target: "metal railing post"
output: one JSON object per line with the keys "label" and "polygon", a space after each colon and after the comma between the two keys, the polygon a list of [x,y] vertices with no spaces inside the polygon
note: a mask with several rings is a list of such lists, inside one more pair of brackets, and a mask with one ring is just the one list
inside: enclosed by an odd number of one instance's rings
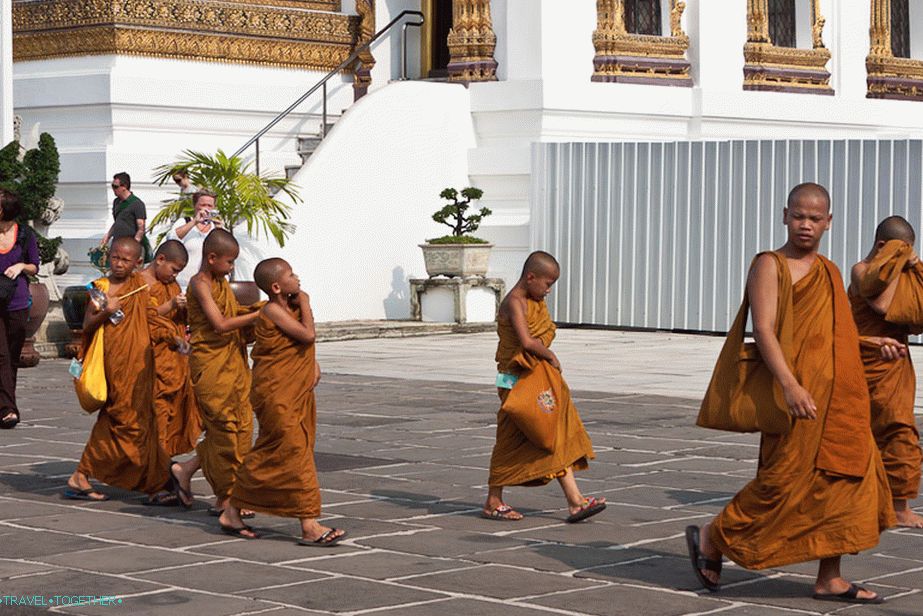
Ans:
{"label": "metal railing post", "polygon": [[323,89],[322,94],[323,98],[322,117],[321,136],[322,138],[326,136],[327,126],[327,82],[325,81],[323,85]]}
{"label": "metal railing post", "polygon": [[402,26],[402,67],[400,81],[408,80],[407,72],[407,27],[421,27],[424,23],[421,18],[421,22],[405,22]]}
{"label": "metal railing post", "polygon": [[259,175],[260,173],[260,156],[259,139],[256,139],[255,144],[255,164],[256,174]]}

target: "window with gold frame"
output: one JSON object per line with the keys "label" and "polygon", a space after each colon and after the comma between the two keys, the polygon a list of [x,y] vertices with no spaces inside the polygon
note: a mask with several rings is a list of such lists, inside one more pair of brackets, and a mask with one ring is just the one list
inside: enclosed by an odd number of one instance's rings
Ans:
{"label": "window with gold frame", "polygon": [[[597,0],[597,28],[592,35],[595,51],[593,82],[622,82],[691,87],[690,65],[685,55],[690,41],[681,26],[681,18],[686,5],[682,0]],[[664,13],[669,15],[669,35],[632,33],[626,25],[626,10],[631,21],[631,29],[651,31],[656,31],[656,26],[650,22],[656,19],[652,11],[659,10],[660,27],[663,28]]]}
{"label": "window with gold frame", "polygon": [[899,5],[891,0],[871,0],[870,51],[866,61],[868,98],[879,98],[909,100],[923,100],[923,59],[911,57],[923,51],[915,48],[915,41],[923,37],[919,37],[923,22],[915,11],[921,10],[917,2]]}
{"label": "window with gold frame", "polygon": [[[748,37],[744,49],[744,90],[753,90],[822,94],[830,95],[834,93],[830,83],[830,74],[825,67],[832,56],[825,46],[822,37],[825,20],[820,14],[816,0],[796,0],[796,2],[809,2],[810,48],[788,47],[774,44],[770,34],[770,18],[782,18],[770,13],[770,0],[747,0]],[[807,41],[807,36],[797,36],[797,23],[795,28],[782,43],[787,45],[799,39]],[[781,32],[777,25],[774,31]]]}

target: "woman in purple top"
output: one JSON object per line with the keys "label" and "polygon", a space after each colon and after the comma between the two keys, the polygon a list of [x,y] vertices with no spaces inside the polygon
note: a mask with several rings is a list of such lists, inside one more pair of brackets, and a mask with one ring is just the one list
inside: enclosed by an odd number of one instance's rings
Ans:
{"label": "woman in purple top", "polygon": [[21,227],[15,222],[21,211],[20,201],[14,194],[0,189],[0,272],[13,284],[0,284],[0,428],[7,429],[15,427],[20,418],[15,395],[18,361],[25,337],[25,328],[31,303],[28,276],[38,274],[39,256],[37,243],[34,233],[26,227]]}

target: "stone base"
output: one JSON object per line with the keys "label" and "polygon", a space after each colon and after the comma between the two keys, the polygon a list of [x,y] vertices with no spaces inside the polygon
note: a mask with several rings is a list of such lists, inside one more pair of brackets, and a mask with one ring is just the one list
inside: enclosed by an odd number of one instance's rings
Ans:
{"label": "stone base", "polygon": [[453,314],[452,320],[457,323],[463,324],[468,322],[467,309],[467,296],[470,289],[483,288],[491,291],[494,295],[494,303],[493,320],[495,320],[497,311],[505,292],[505,282],[501,279],[476,276],[465,278],[458,277],[446,278],[438,277],[423,279],[410,279],[411,318],[418,321],[423,320],[422,296],[429,290],[446,289],[452,294]]}

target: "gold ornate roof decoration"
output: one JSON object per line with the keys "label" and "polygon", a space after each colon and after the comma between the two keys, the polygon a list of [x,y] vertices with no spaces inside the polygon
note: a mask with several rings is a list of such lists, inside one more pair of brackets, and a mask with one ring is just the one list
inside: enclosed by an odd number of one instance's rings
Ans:
{"label": "gold ornate roof decoration", "polygon": [[[34,60],[57,57],[103,54],[122,54],[196,60],[257,64],[325,70],[333,69],[350,55],[359,34],[358,17],[320,11],[280,7],[267,4],[277,0],[264,0],[263,4],[212,0],[13,0],[14,61]],[[332,2],[304,2],[303,5],[332,6]]]}
{"label": "gold ornate roof decoration", "polygon": [[822,37],[825,20],[820,13],[817,0],[811,0],[812,32],[812,49],[780,47],[773,45],[769,33],[769,23],[768,0],[747,0],[748,40],[744,47],[744,80],[743,89],[769,91],[808,93],[832,95],[834,91],[830,85],[830,74],[825,67],[832,56],[825,46]]}
{"label": "gold ornate roof decoration", "polygon": [[496,44],[496,36],[493,30],[490,9],[490,0],[453,0],[453,24],[447,39],[450,57],[448,66],[449,80],[465,83],[497,80],[496,72],[497,64],[494,55]]}
{"label": "gold ornate roof decoration", "polygon": [[[366,94],[372,82],[371,71],[375,64],[375,59],[370,49],[366,49],[359,54],[354,73],[354,100],[357,100]],[[356,0],[356,10],[359,17],[359,35],[356,46],[369,42],[374,35],[376,27],[374,0]]]}
{"label": "gold ornate roof decoration", "polygon": [[870,52],[866,60],[867,76],[868,98],[881,98],[911,100],[923,100],[923,60],[908,58],[893,57],[891,41],[891,0],[871,0],[870,47]]}
{"label": "gold ornate roof decoration", "polygon": [[671,0],[670,22],[671,36],[641,35],[628,32],[625,23],[625,2],[630,0],[597,0],[597,28],[592,35],[595,51],[593,81],[651,84],[689,87],[693,85],[689,63],[685,56],[689,43],[688,37],[681,28],[681,17],[686,5],[682,0]]}

